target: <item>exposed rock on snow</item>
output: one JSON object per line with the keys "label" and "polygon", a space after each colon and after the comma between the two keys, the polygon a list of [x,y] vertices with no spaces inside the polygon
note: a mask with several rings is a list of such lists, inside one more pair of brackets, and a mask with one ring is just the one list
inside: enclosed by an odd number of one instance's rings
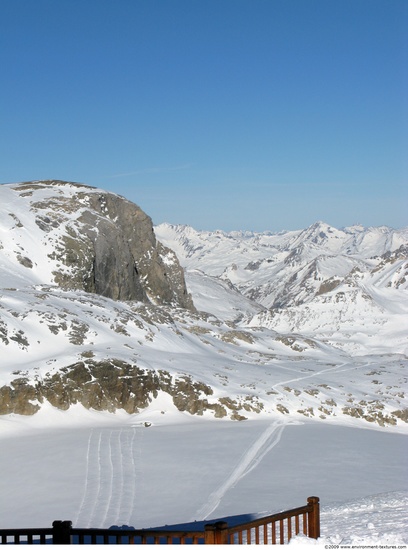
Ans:
{"label": "exposed rock on snow", "polygon": [[[386,227],[365,229],[359,226],[338,230],[320,222],[305,230],[271,234],[229,233],[196,231],[188,227],[163,224],[154,229],[160,239],[176,251],[185,269],[188,284],[194,295],[198,294],[200,272],[202,276],[201,289],[208,285],[209,276],[216,281],[225,281],[261,309],[256,313],[243,301],[241,324],[264,327],[281,332],[294,332],[313,337],[352,353],[378,353],[393,350],[408,355],[408,256],[407,251],[408,229],[394,230]],[[217,315],[218,302],[222,301],[219,294],[216,301],[206,300],[200,295],[199,309]]]}
{"label": "exposed rock on snow", "polygon": [[338,230],[320,222],[304,230],[278,233],[200,232],[188,227],[163,225],[153,229],[150,218],[135,205],[116,195],[78,184],[50,181],[0,186],[0,354],[0,413],[32,414],[48,402],[63,409],[78,403],[90,409],[135,413],[154,401],[157,392],[167,392],[178,409],[194,414],[243,420],[259,415],[286,416],[371,425],[397,431],[407,428],[406,370],[408,349],[407,248],[408,230],[354,227]]}
{"label": "exposed rock on snow", "polygon": [[138,206],[117,195],[83,185],[58,181],[42,181],[0,186],[2,210],[2,226],[5,233],[1,240],[2,258],[12,273],[15,260],[32,272],[22,274],[28,283],[39,282],[43,284],[57,284],[60,288],[82,290],[119,300],[153,301],[188,308],[193,308],[191,298],[186,292],[183,273],[174,254],[156,241],[151,220]]}
{"label": "exposed rock on snow", "polygon": [[337,286],[347,281],[366,279],[388,287],[408,288],[408,257],[407,253],[408,229],[396,230],[387,227],[365,229],[359,226],[338,230],[319,222],[304,230],[275,233],[237,233],[196,231],[190,227],[164,224],[155,227],[155,233],[161,241],[176,252],[182,264],[188,271],[195,269],[230,282],[244,295],[266,308],[282,308],[311,302],[317,296],[332,290]]}

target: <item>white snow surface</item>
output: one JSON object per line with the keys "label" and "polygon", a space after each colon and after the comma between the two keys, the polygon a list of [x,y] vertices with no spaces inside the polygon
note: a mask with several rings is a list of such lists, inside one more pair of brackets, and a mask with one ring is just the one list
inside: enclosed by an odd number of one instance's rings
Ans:
{"label": "white snow surface", "polygon": [[[139,415],[97,413],[77,407],[65,412],[45,407],[36,416],[24,418],[15,416],[0,419],[1,468],[0,489],[4,497],[0,504],[0,527],[47,527],[56,519],[71,519],[77,527],[105,527],[128,525],[136,528],[172,526],[221,519],[231,522],[240,522],[305,504],[308,496],[319,496],[321,503],[321,544],[408,544],[408,503],[407,438],[401,434],[307,421],[300,422],[287,418],[275,418],[236,423],[198,418],[175,410],[164,393]],[[310,544],[311,540],[298,536],[290,544]]]}
{"label": "white snow surface", "polygon": [[[34,221],[31,205],[58,196],[54,206],[79,188],[65,184],[18,197],[12,186],[0,185],[0,386],[12,383],[16,377],[26,377],[31,383],[91,355],[96,360],[114,357],[147,369],[163,369],[175,376],[187,375],[212,387],[210,401],[228,397],[240,404],[245,422],[215,419],[209,410],[200,418],[176,410],[169,394],[160,394],[145,411],[131,416],[118,409],[115,414],[89,411],[77,404],[66,411],[58,411],[45,402],[33,417],[10,415],[0,417],[0,494],[0,528],[49,526],[56,519],[71,519],[77,527],[107,527],[114,525],[153,527],[222,518],[255,517],[302,505],[310,495],[320,496],[322,509],[322,535],[319,544],[408,544],[407,422],[408,308],[408,263],[402,248],[408,244],[408,229],[350,227],[339,230],[319,222],[307,229],[280,233],[200,232],[185,226],[162,225],[155,228],[157,238],[177,254],[186,271],[186,282],[199,314],[136,303],[118,302],[84,292],[62,291],[54,283],[55,261],[49,257],[57,238],[79,214],[66,212],[66,222],[52,233],[44,233]],[[290,544],[305,544],[302,536]]]}
{"label": "white snow surface", "polygon": [[187,271],[198,270],[210,276],[224,279],[233,284],[241,293],[266,307],[292,306],[302,303],[312,302],[316,295],[330,294],[327,283],[344,283],[357,287],[408,288],[408,270],[407,257],[408,229],[394,230],[386,227],[370,228],[352,227],[338,230],[322,222],[318,222],[305,230],[270,233],[207,232],[195,230],[191,227],[162,224],[154,228],[159,240],[174,250]]}

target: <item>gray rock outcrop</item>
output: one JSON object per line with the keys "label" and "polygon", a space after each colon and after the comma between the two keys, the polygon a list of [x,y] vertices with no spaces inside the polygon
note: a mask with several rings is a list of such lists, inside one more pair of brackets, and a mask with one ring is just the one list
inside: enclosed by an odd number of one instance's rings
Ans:
{"label": "gray rock outcrop", "polygon": [[[57,181],[41,181],[22,183],[15,189],[22,195],[32,194],[32,208],[36,217],[36,223],[54,242],[53,250],[48,256],[60,266],[53,271],[55,283],[65,289],[82,290],[118,300],[134,300],[189,309],[195,309],[186,288],[183,271],[175,254],[156,240],[151,218],[135,204],[118,195],[83,185]],[[55,186],[55,197],[36,201],[36,191]],[[71,193],[64,193],[64,186],[71,189]]]}

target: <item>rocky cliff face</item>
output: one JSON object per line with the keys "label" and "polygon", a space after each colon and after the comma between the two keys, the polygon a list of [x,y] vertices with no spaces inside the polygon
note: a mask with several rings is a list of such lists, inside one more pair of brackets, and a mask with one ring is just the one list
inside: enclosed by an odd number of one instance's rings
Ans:
{"label": "rocky cliff face", "polygon": [[[186,289],[183,272],[174,253],[156,240],[151,219],[135,204],[117,195],[83,185],[57,181],[37,181],[11,186],[16,198],[15,204],[18,210],[18,202],[29,202],[29,211],[41,233],[39,237],[45,246],[55,283],[63,289],[82,290],[118,300],[134,300],[176,306],[189,309],[194,308],[191,298]],[[25,250],[23,260],[28,268],[33,266],[29,250]],[[23,229],[26,222],[19,219],[17,224]]]}
{"label": "rocky cliff face", "polygon": [[173,377],[167,372],[162,370],[156,371],[144,369],[117,359],[98,361],[87,359],[65,367],[53,374],[49,373],[43,378],[37,378],[34,382],[26,377],[16,377],[9,386],[0,387],[0,414],[13,414],[30,415],[38,411],[45,400],[60,410],[67,410],[72,405],[80,403],[87,409],[112,412],[122,409],[131,414],[136,413],[148,406],[161,390],[172,396],[175,406],[181,411],[202,415],[204,410],[212,409],[217,417],[224,417],[232,407],[215,400],[211,404],[206,397],[213,395],[213,390],[206,384],[193,381],[190,376]]}

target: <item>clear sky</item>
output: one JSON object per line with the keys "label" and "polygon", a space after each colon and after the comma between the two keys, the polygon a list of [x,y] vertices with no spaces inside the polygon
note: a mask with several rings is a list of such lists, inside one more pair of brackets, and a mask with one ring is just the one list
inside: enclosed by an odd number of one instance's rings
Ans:
{"label": "clear sky", "polygon": [[408,0],[0,0],[0,182],[5,183],[38,179],[62,179],[85,183],[119,193],[140,205],[157,225],[164,221],[206,229],[272,231],[303,228],[320,219],[339,228],[356,223],[397,227],[408,226]]}

